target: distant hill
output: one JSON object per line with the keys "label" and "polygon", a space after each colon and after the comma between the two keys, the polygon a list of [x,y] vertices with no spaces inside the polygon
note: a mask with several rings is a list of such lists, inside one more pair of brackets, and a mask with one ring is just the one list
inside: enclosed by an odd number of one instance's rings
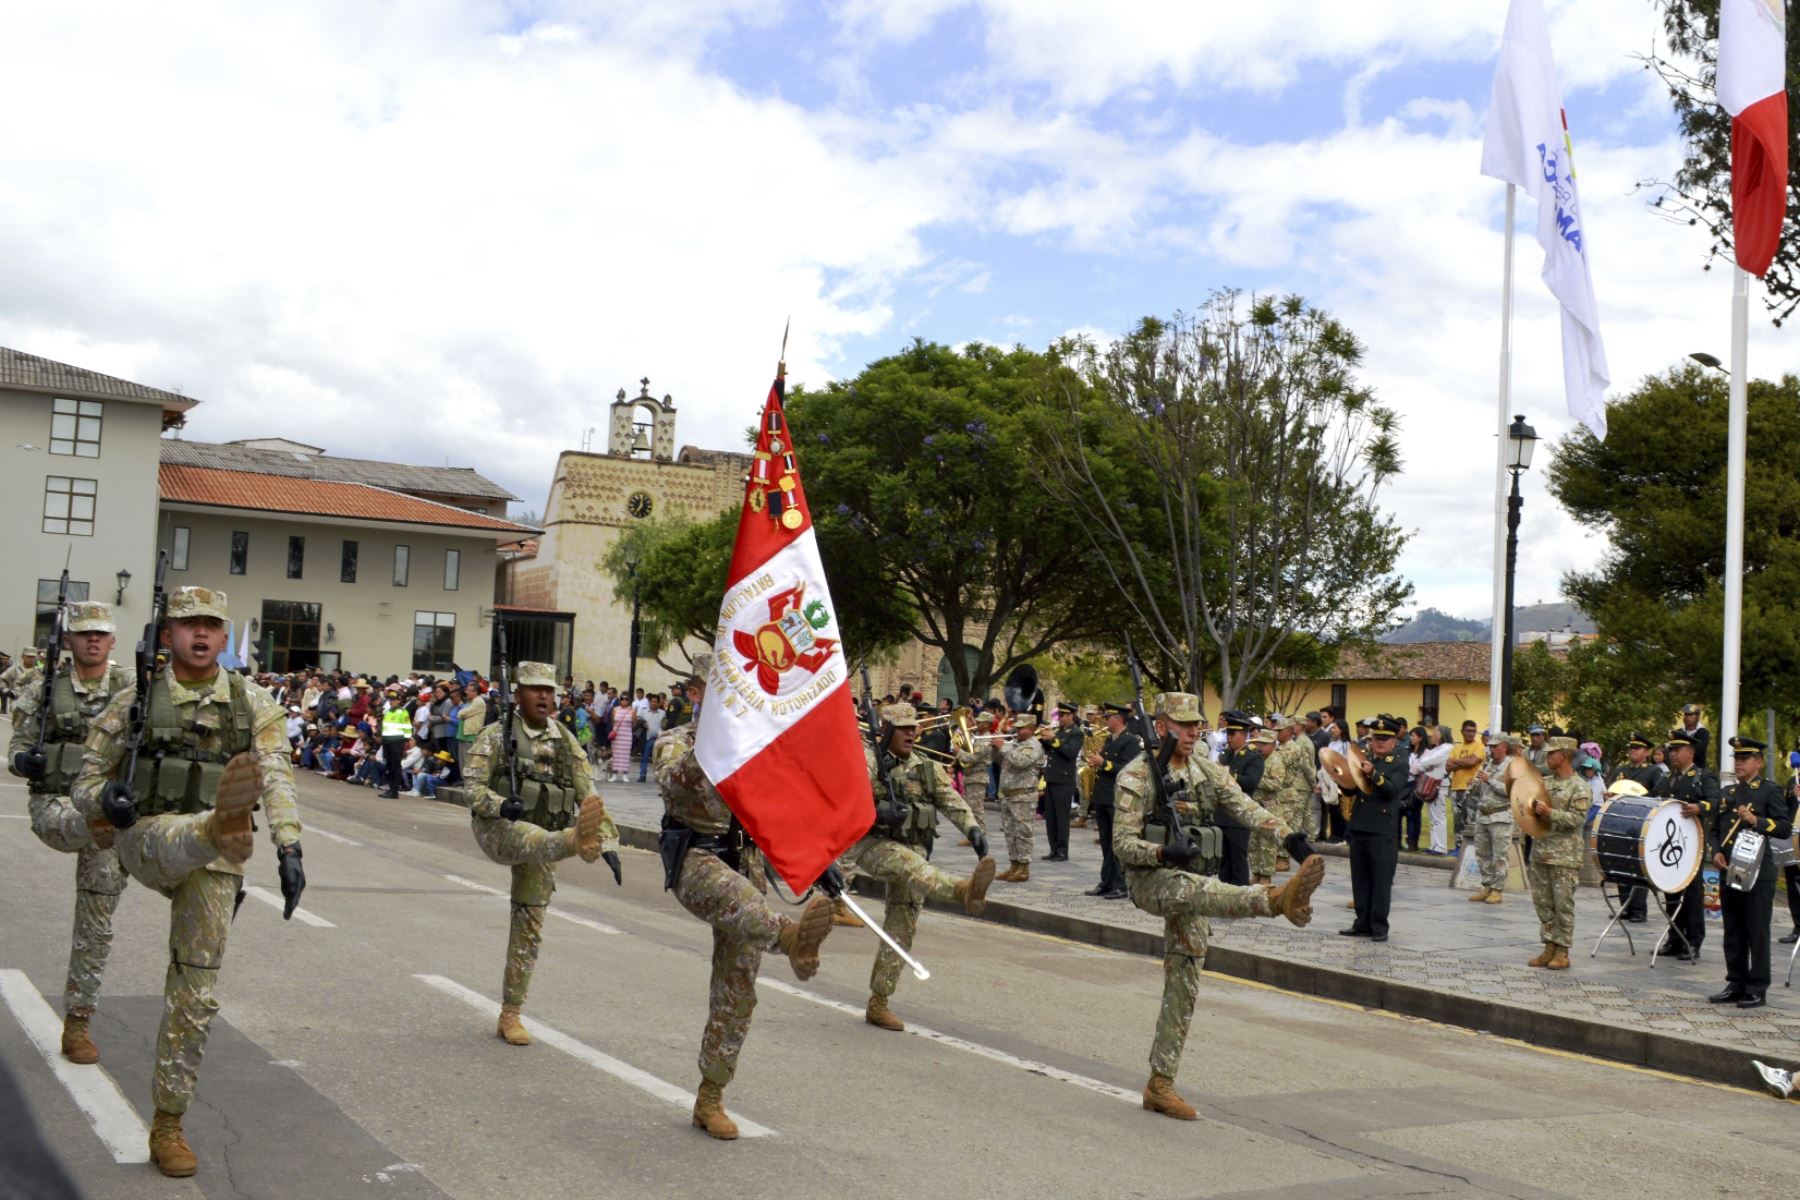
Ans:
{"label": "distant hill", "polygon": [[[1485,619],[1456,618],[1434,608],[1426,608],[1405,624],[1381,637],[1380,641],[1391,644],[1407,644],[1427,642],[1487,641],[1490,636],[1490,622]],[[1593,634],[1596,628],[1592,620],[1573,605],[1561,602],[1521,606],[1515,610],[1515,630],[1520,633],[1535,632],[1560,632],[1566,629],[1583,634]]]}

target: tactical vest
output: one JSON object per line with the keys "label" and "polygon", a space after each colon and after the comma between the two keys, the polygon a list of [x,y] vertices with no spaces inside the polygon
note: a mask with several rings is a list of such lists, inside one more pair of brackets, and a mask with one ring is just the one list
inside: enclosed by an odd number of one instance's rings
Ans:
{"label": "tactical vest", "polygon": [[[1184,869],[1195,874],[1216,876],[1223,865],[1226,845],[1223,830],[1215,821],[1218,810],[1216,792],[1211,780],[1203,775],[1199,782],[1199,795],[1193,793],[1194,783],[1190,780],[1188,792],[1201,812],[1200,821],[1184,821],[1183,826],[1189,840],[1200,850],[1200,856],[1192,865]],[[1173,832],[1167,805],[1153,798],[1143,829],[1142,839],[1158,846],[1170,845]],[[1147,772],[1157,770],[1155,760],[1146,762]],[[1155,783],[1147,774],[1145,783],[1154,793]]]}
{"label": "tactical vest", "polygon": [[209,730],[216,734],[217,747],[209,751],[201,748],[202,724],[185,720],[170,694],[167,676],[158,676],[150,686],[150,698],[134,781],[137,813],[144,818],[169,813],[197,813],[211,809],[226,761],[252,747],[254,712],[248,685],[241,675],[225,672],[229,699],[221,714],[218,704],[199,705],[195,711],[220,722]]}
{"label": "tactical vest", "polygon": [[[519,794],[524,806],[523,820],[553,832],[567,828],[574,820],[586,791],[579,786],[580,772],[587,765],[578,756],[570,739],[552,732],[553,757],[548,764],[539,764],[533,740],[527,735],[522,719],[513,732],[513,753],[518,766]],[[504,756],[496,756],[490,788],[503,793],[508,783]]]}
{"label": "tactical vest", "polygon": [[67,795],[80,773],[88,724],[102,711],[113,696],[130,684],[130,673],[109,664],[105,694],[85,708],[82,696],[75,691],[71,674],[65,671],[57,673],[51,695],[51,713],[45,740],[46,773],[43,779],[29,783],[29,790],[36,794]]}
{"label": "tactical vest", "polygon": [[[927,760],[917,760],[896,768],[894,781],[905,809],[905,815],[899,826],[878,826],[883,835],[910,846],[929,848],[935,839],[938,811],[929,798],[928,772],[932,770],[932,764]],[[909,780],[918,786],[919,794],[913,795],[906,786]]]}

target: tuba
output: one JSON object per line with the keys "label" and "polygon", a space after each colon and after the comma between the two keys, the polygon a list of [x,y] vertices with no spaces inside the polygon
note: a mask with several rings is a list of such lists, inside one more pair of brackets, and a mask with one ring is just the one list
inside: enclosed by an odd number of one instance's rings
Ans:
{"label": "tuba", "polygon": [[1042,702],[1043,695],[1035,668],[1028,664],[1022,664],[1011,672],[1007,678],[1003,690],[1003,697],[1009,709],[1014,712],[1030,711]]}

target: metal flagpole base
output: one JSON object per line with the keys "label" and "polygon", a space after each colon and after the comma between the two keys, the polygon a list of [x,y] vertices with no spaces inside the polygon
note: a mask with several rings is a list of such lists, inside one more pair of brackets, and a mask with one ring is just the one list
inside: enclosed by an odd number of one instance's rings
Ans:
{"label": "metal flagpole base", "polygon": [[853,900],[847,887],[837,896],[852,913],[907,965],[916,978],[922,981],[930,979],[930,973],[927,968],[902,947]]}

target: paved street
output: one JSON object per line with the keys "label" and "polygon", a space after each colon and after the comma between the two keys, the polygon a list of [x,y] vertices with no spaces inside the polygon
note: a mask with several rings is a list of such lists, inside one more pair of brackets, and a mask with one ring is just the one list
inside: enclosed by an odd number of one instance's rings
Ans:
{"label": "paved street", "polygon": [[[29,1038],[37,992],[58,1012],[74,860],[45,851],[28,833],[17,782],[0,784],[0,901],[9,917],[0,939],[0,1057],[21,1081],[37,1117],[92,1197],[418,1197],[987,1195],[1022,1196],[1471,1196],[1775,1194],[1800,1173],[1794,1109],[1755,1094],[1633,1071],[1208,975],[1181,1085],[1204,1119],[1188,1126],[1143,1114],[1136,1104],[1161,981],[1157,962],[933,913],[923,919],[918,949],[934,978],[904,981],[893,1006],[918,1036],[881,1033],[859,1019],[875,940],[864,930],[834,931],[817,978],[798,986],[779,957],[767,960],[761,1006],[728,1107],[767,1136],[714,1144],[686,1123],[706,990],[708,931],[664,897],[654,857],[628,850],[622,890],[599,865],[567,864],[530,1002],[539,1042],[516,1050],[492,1036],[505,924],[505,871],[481,858],[458,809],[421,800],[379,801],[371,791],[301,777],[310,922],[285,923],[260,896],[244,903],[227,954],[214,1033],[188,1129],[203,1166],[192,1182],[162,1181],[147,1164],[115,1162],[102,1135],[140,1159],[149,1070],[166,946],[166,904],[133,884],[126,894],[97,1031],[102,1066],[64,1070],[98,1114],[92,1121]],[[249,865],[249,883],[276,893],[265,841]]]}

